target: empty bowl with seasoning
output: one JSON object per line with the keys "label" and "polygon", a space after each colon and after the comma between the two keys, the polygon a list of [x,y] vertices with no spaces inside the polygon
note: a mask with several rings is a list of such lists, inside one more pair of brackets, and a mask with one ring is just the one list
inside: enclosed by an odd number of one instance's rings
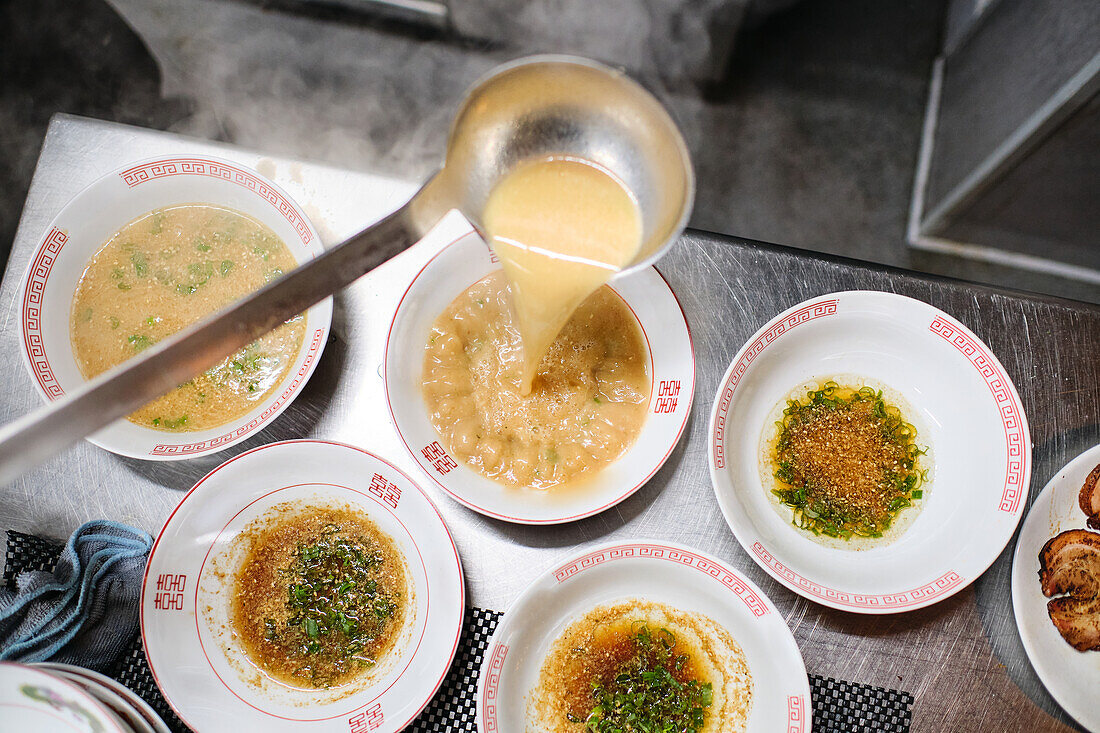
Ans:
{"label": "empty bowl with seasoning", "polygon": [[738,350],[715,395],[708,432],[710,472],[718,503],[730,528],[749,556],[777,581],[814,602],[847,611],[874,614],[909,611],[937,603],[967,587],[995,561],[1013,535],[1026,506],[1030,475],[1031,446],[1026,414],[1009,374],[988,346],[956,318],[922,301],[888,292],[850,291],[817,296],[793,306],[767,322]]}
{"label": "empty bowl with seasoning", "polygon": [[169,519],[152,548],[142,588],[140,612],[142,636],[151,671],[171,708],[194,730],[334,731],[365,730],[390,733],[406,728],[439,689],[455,655],[466,609],[462,566],[450,532],[429,497],[399,469],[360,448],[325,441],[301,440],[268,444],[228,460],[196,484]]}

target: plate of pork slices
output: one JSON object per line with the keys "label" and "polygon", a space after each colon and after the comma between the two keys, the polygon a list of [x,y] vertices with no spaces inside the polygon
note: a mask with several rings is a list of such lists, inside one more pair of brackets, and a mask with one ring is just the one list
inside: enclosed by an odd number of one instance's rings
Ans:
{"label": "plate of pork slices", "polygon": [[1012,593],[1015,617],[1023,645],[1040,679],[1057,702],[1080,724],[1092,732],[1100,731],[1100,707],[1096,703],[1100,682],[1100,444],[1077,456],[1051,479],[1034,503],[1023,524],[1013,560]]}

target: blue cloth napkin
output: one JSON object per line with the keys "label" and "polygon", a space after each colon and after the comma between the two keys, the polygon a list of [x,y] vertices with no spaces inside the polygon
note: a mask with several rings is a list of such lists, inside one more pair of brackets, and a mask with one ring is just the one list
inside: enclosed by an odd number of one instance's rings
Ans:
{"label": "blue cloth napkin", "polygon": [[138,630],[138,616],[142,579],[152,539],[148,533],[120,523],[108,521],[91,521],[78,528],[68,540],[53,572],[27,571],[16,576],[16,591],[0,587],[0,659],[33,662],[48,660],[87,667],[103,671],[119,657],[132,641]]}

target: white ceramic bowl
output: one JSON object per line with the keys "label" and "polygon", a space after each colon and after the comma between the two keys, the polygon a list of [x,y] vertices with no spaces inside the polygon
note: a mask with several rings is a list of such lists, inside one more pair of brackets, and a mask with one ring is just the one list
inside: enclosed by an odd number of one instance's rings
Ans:
{"label": "white ceramic bowl", "polygon": [[[152,548],[142,587],[141,629],[151,671],[164,696],[182,720],[195,730],[335,731],[362,730],[389,732],[400,730],[418,714],[438,689],[456,651],[465,608],[462,569],[452,538],[433,503],[408,477],[386,462],[360,449],[336,443],[305,440],[270,444],[245,453],[222,464],[196,484],[173,513]],[[247,547],[233,540],[253,521],[286,501],[303,505],[352,506],[368,515],[396,543],[405,558],[414,602],[396,646],[362,682],[352,682],[346,694],[286,686],[258,673],[231,630],[228,619],[234,577]]]}
{"label": "white ceramic bowl", "polygon": [[421,468],[451,497],[483,515],[518,523],[535,524],[563,523],[590,516],[617,504],[638,490],[663,465],[682,435],[692,403],[695,383],[695,360],[690,334],[682,309],[664,278],[652,267],[614,280],[610,285],[632,311],[643,333],[649,350],[651,385],[647,419],[635,443],[624,455],[594,476],[584,491],[564,492],[525,490],[506,486],[481,475],[447,453],[430,421],[421,391],[424,351],[433,322],[459,294],[501,266],[477,234],[468,234],[445,247],[419,272],[400,301],[387,340],[384,367],[387,400],[398,433]]}
{"label": "white ceramic bowl", "polygon": [[73,665],[47,662],[41,662],[34,665],[54,673],[65,673],[82,679],[77,682],[94,695],[96,690],[116,696],[138,716],[143,723],[130,722],[135,731],[143,731],[147,729],[156,733],[171,733],[171,731],[152,707],[133,691],[115,680],[92,670]]}
{"label": "white ceramic bowl", "polygon": [[[204,156],[174,156],[141,161],[106,175],[89,185],[66,205],[47,228],[24,277],[20,304],[23,360],[38,391],[46,402],[60,397],[85,381],[75,360],[70,339],[70,310],[76,287],[90,258],[125,224],[151,210],[176,204],[209,203],[228,207],[254,217],[274,231],[287,246],[297,262],[302,263],[324,251],[319,237],[301,209],[275,184],[253,171],[231,162]],[[89,437],[89,441],[119,455],[155,460],[185,459],[227,448],[265,426],[288,405],[313,372],[327,339],[332,310],[331,297],[307,311],[305,336],[295,362],[274,395],[234,421],[203,431],[165,432],[120,420]]]}
{"label": "white ceramic bowl", "polygon": [[[830,294],[807,300],[776,316],[748,340],[735,357],[716,394],[709,427],[709,464],[718,502],[737,539],[752,558],[783,585],[813,601],[844,610],[866,613],[891,613],[924,607],[957,593],[984,572],[1006,546],[1022,515],[1030,482],[1031,444],[1026,418],[1014,385],[987,346],[957,320],[921,301],[885,292],[855,291]],[[915,412],[919,442],[932,446],[931,482],[925,487],[924,506],[911,526],[893,544],[857,551],[825,547],[810,539],[772,508],[759,468],[760,437],[774,407],[797,386],[835,375],[857,375],[887,385],[900,394]]]}
{"label": "white ceramic bowl", "polygon": [[0,662],[0,728],[6,731],[34,731],[38,733],[133,733],[131,728],[101,702],[75,683],[35,667],[7,662]]}
{"label": "white ceramic bowl", "polygon": [[1100,461],[1100,444],[1081,454],[1053,476],[1033,504],[1023,524],[1013,557],[1011,586],[1014,615],[1024,648],[1039,678],[1057,702],[1079,723],[1090,731],[1100,732],[1100,707],[1097,703],[1097,695],[1100,690],[1100,651],[1079,652],[1068,644],[1057,631],[1049,617],[1046,606],[1049,599],[1043,595],[1039,581],[1039,553],[1047,541],[1063,531],[1074,529],[1086,529],[1086,518],[1078,503],[1078,496],[1086,477]]}
{"label": "white ceramic bowl", "polygon": [[137,710],[132,707],[127,700],[111,689],[103,686],[87,677],[63,668],[68,665],[52,665],[45,667],[52,674],[75,684],[91,695],[107,707],[135,733],[154,733],[154,729]]}
{"label": "white ceramic bowl", "polygon": [[536,686],[544,658],[569,624],[597,606],[634,598],[663,603],[683,611],[701,613],[724,627],[741,647],[752,678],[753,698],[747,733],[807,733],[810,729],[812,713],[808,678],[800,652],[782,615],[753,582],[712,556],[681,545],[643,540],[603,544],[562,561],[537,578],[520,596],[502,618],[485,653],[477,695],[477,726],[482,733],[525,731],[526,700]]}

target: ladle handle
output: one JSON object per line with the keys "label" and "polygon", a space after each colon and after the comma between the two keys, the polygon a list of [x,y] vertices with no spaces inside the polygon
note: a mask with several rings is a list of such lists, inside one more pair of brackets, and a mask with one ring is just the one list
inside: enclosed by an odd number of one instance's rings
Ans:
{"label": "ladle handle", "polygon": [[6,485],[31,468],[75,442],[121,418],[199,374],[271,330],[349,284],[418,241],[426,231],[428,218],[434,223],[442,212],[426,212],[420,193],[399,210],[264,287],[197,324],[152,347],[45,406],[0,428],[0,486]]}

